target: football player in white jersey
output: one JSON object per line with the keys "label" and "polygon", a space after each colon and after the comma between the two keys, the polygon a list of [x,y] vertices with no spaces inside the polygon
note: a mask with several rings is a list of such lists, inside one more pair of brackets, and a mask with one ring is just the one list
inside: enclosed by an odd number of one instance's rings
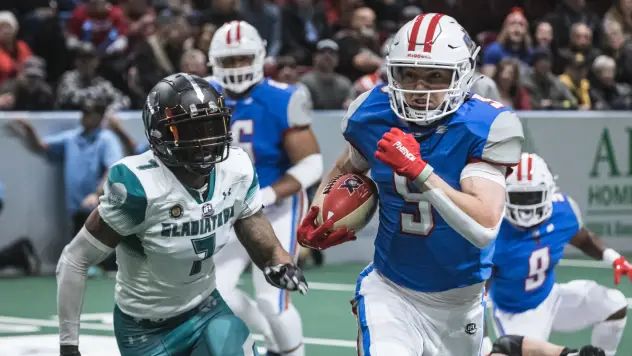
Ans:
{"label": "football player in white jersey", "polygon": [[116,249],[119,269],[116,277],[114,319],[114,332],[122,356],[175,355],[213,356],[258,355],[252,338],[246,325],[232,313],[215,287],[215,266],[211,257],[226,244],[230,230],[234,230],[257,267],[263,270],[268,282],[278,288],[306,293],[307,285],[301,271],[294,264],[292,257],[284,250],[263,213],[259,195],[258,177],[247,154],[239,148],[231,147],[230,112],[225,106],[222,96],[200,77],[179,72],[162,80],[149,92],[143,112],[143,119],[151,150],[139,155],[125,158],[111,167],[100,204],[87,220],[84,227],[64,250],[57,267],[60,350],[62,355],[79,355],[78,342],[79,323],[88,267],[98,263]]}

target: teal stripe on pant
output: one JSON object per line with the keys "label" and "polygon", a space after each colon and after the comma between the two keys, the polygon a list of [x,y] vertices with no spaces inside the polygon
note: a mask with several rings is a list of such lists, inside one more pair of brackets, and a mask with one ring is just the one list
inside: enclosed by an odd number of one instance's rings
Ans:
{"label": "teal stripe on pant", "polygon": [[178,316],[159,322],[154,322],[147,320],[137,320],[121,311],[117,305],[114,309],[114,330],[121,356],[259,356],[249,331],[245,323],[234,315],[216,289],[209,297],[197,307]]}

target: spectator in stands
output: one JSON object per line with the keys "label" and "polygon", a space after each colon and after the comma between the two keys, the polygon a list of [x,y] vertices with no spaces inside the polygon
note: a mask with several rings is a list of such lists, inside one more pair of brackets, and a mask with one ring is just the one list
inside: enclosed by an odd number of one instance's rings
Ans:
{"label": "spectator in stands", "polygon": [[599,50],[593,46],[593,34],[591,29],[583,23],[574,23],[570,30],[570,39],[569,44],[567,47],[559,49],[558,57],[554,63],[554,73],[560,73],[564,70],[564,66],[569,60],[578,54],[582,54],[585,59],[587,67],[590,67],[594,59],[601,54]]}
{"label": "spectator in stands", "polygon": [[280,82],[295,85],[298,83],[299,75],[298,76],[297,66],[296,62],[294,58],[289,56],[281,56],[276,61],[276,65],[274,79]]}
{"label": "spectator in stands", "polygon": [[553,29],[550,23],[542,21],[538,23],[536,27],[534,36],[535,40],[534,48],[542,48],[547,49],[551,51],[553,50],[552,46],[553,40]]}
{"label": "spectator in stands", "polygon": [[129,47],[132,52],[143,40],[156,32],[156,14],[154,8],[150,7],[149,0],[128,0],[122,7],[129,22],[128,35]]}
{"label": "spectator in stands", "polygon": [[497,86],[500,96],[500,102],[504,105],[514,110],[532,110],[531,99],[527,90],[522,87],[520,80],[520,64],[518,60],[514,58],[505,58],[497,65],[496,72],[493,79]]}
{"label": "spectator in stands", "polygon": [[65,110],[75,110],[80,109],[87,100],[96,100],[106,103],[109,112],[126,109],[130,107],[130,99],[117,89],[107,80],[97,75],[97,69],[99,66],[99,59],[93,45],[88,42],[84,42],[77,47],[76,62],[76,69],[66,72],[62,77],[58,86],[56,104],[58,108]]}
{"label": "spectator in stands", "polygon": [[578,53],[568,61],[565,67],[564,73],[559,76],[560,81],[568,87],[577,101],[579,110],[590,110],[592,106],[591,107],[590,93],[589,95],[590,84],[587,78],[589,65],[588,61],[582,54]]}
{"label": "spectator in stands", "polygon": [[225,23],[233,21],[241,20],[243,19],[242,15],[238,12],[236,0],[213,0],[211,3],[211,8],[202,14],[201,19],[203,23],[211,23],[219,28]]}
{"label": "spectator in stands", "polygon": [[353,85],[354,89],[354,98],[365,92],[372,89],[377,85],[385,83],[388,81],[387,74],[387,68],[384,63],[376,72],[362,76],[355,81]]}
{"label": "spectator in stands", "polygon": [[605,53],[616,60],[617,70],[616,81],[625,83],[632,84],[632,39],[630,35],[626,35],[623,31],[622,25],[617,22],[607,21],[604,26],[606,41],[605,46]]}
{"label": "spectator in stands", "polygon": [[530,63],[532,48],[532,40],[528,30],[528,23],[521,8],[512,8],[511,12],[507,16],[503,24],[502,29],[495,42],[489,45],[485,50],[483,56],[483,64],[482,73],[490,77],[494,77],[496,67],[501,60],[506,57],[517,58],[526,66]]}
{"label": "spectator in stands", "polygon": [[561,0],[555,11],[545,16],[544,21],[548,22],[553,26],[554,40],[554,48],[562,48],[568,46],[570,38],[570,34],[569,30],[573,23],[584,23],[592,30],[594,44],[598,45],[598,39],[601,34],[601,21],[598,15],[586,9],[586,0]]}
{"label": "spectator in stands", "polygon": [[8,95],[12,98],[9,103],[0,103],[0,110],[30,111],[51,110],[54,108],[54,97],[52,89],[46,80],[46,64],[43,59],[36,56],[31,56],[25,61],[23,70],[16,78],[10,79],[3,84],[0,88],[0,95]]}
{"label": "spectator in stands", "polygon": [[266,42],[266,50],[267,56],[277,56],[280,52],[282,44],[282,34],[281,11],[275,3],[265,0],[243,0],[240,4],[241,7],[239,11],[243,19],[256,28],[260,35]]}
{"label": "spectator in stands", "polygon": [[21,71],[22,65],[32,54],[31,50],[26,43],[16,38],[19,27],[17,20],[11,12],[7,11],[0,11],[0,84],[4,83],[7,79],[14,78]]}
{"label": "spectator in stands", "polygon": [[620,24],[625,35],[632,36],[632,0],[614,0],[612,6],[609,8],[604,17],[604,24],[609,21],[616,22]]}
{"label": "spectator in stands", "polygon": [[179,67],[181,72],[189,73],[194,74],[203,78],[209,75],[208,71],[206,55],[197,49],[191,49],[183,54]]}
{"label": "spectator in stands", "polygon": [[294,57],[299,65],[312,65],[312,54],[316,49],[316,45],[318,41],[324,38],[328,38],[331,34],[324,9],[318,4],[314,4],[314,0],[293,0],[284,5],[282,12],[282,21],[283,25],[282,32],[282,48],[281,53]]}
{"label": "spectator in stands", "polygon": [[128,30],[128,25],[127,20],[121,8],[111,4],[106,0],[87,0],[84,4],[80,4],[75,8],[67,25],[67,43],[69,48],[75,48],[83,42],[91,42],[95,47],[98,54],[111,54],[123,52],[127,49],[128,42],[127,38]]}
{"label": "spectator in stands", "polygon": [[551,71],[552,65],[552,54],[548,51],[544,49],[539,49],[533,52],[532,61],[533,71],[525,76],[522,82],[525,89],[527,89],[532,101],[532,108],[535,110],[551,110],[576,109],[577,103],[571,92]]}
{"label": "spectator in stands", "polygon": [[213,23],[207,23],[202,25],[195,39],[195,47],[204,53],[206,57],[208,63],[208,54],[210,46],[210,43],[215,32],[217,28]]}
{"label": "spectator in stands", "polygon": [[500,94],[497,86],[493,79],[487,76],[483,75],[480,71],[481,64],[482,58],[482,54],[479,50],[479,52],[476,59],[475,70],[473,77],[474,78],[474,82],[470,90],[472,93],[477,94],[483,97],[491,99],[500,103],[501,99]]}
{"label": "spectator in stands", "polygon": [[338,68],[338,72],[353,81],[366,74],[373,73],[380,68],[383,62],[383,58],[379,56],[380,50],[378,39],[378,35],[375,29],[375,14],[373,10],[367,7],[362,7],[355,10],[351,21],[350,27],[342,30],[335,35],[335,39],[339,46],[340,50],[340,64]]}
{"label": "spectator in stands", "polygon": [[189,49],[193,48],[193,40],[190,36],[191,30],[186,18],[179,16],[167,16],[161,15],[158,19],[158,29],[157,33],[148,37],[139,47],[138,51],[132,60],[128,81],[130,87],[136,96],[134,100],[136,104],[143,102],[150,89],[163,78],[176,72],[183,54]]}
{"label": "spectator in stands", "polygon": [[615,82],[616,70],[616,62],[610,57],[602,55],[593,60],[592,68],[595,80],[591,81],[590,96],[593,108],[596,110],[632,110],[632,95],[630,85]]}
{"label": "spectator in stands", "polygon": [[99,196],[103,194],[103,183],[107,176],[108,168],[123,157],[122,147],[115,134],[108,130],[102,129],[102,123],[106,109],[105,103],[86,99],[82,104],[82,111],[81,126],[58,134],[41,139],[29,122],[25,120],[15,120],[10,122],[10,126],[29,147],[33,152],[46,155],[51,161],[63,164],[65,181],[66,206],[68,214],[72,219],[73,227],[72,236],[76,235],[84,224],[86,219],[99,202]]}
{"label": "spectator in stands", "polygon": [[355,92],[349,79],[335,72],[339,60],[338,56],[339,46],[332,40],[326,39],[318,42],[313,58],[313,70],[303,76],[300,80],[309,90],[313,101],[313,109],[318,110],[335,110],[346,109],[352,101]]}

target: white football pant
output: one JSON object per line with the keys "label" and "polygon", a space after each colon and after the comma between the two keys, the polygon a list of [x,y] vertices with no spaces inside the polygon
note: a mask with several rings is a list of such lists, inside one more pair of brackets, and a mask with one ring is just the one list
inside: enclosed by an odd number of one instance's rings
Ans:
{"label": "white football pant", "polygon": [[[245,322],[250,328],[263,334],[265,339],[265,344],[268,349],[283,355],[300,356],[304,355],[302,323],[299,313],[291,302],[289,292],[274,287],[267,283],[263,272],[254,265],[252,277],[256,296],[255,302],[237,287],[240,278],[250,261],[249,255],[236,237],[232,236],[229,241],[214,257],[216,268],[216,286],[233,312]],[[299,254],[299,247],[296,238],[296,231],[308,209],[308,201],[306,191],[301,191],[294,196],[285,199],[272,206],[264,208],[264,213],[269,220],[276,234],[282,245],[296,260]]]}
{"label": "white football pant", "polygon": [[627,300],[622,292],[602,286],[593,281],[585,280],[575,280],[567,283],[556,284],[547,298],[536,308],[517,314],[508,313],[495,308],[493,314],[493,325],[497,336],[512,334],[531,337],[537,339],[547,341],[552,331],[567,332],[572,332],[593,326],[591,345],[603,348],[607,356],[614,356],[625,327],[626,318],[615,320],[606,320],[618,311],[627,307]]}
{"label": "white football pant", "polygon": [[483,283],[438,293],[423,293],[407,289],[397,285],[379,274],[371,264],[362,272],[358,278],[353,306],[353,311],[358,321],[358,355],[387,356],[479,356],[483,338],[485,303],[483,296]]}

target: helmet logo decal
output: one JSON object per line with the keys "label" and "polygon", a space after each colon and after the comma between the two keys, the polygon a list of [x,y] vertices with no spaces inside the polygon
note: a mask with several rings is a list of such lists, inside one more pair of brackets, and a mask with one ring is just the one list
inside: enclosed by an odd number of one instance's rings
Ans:
{"label": "helmet logo decal", "polygon": [[[439,24],[439,22],[444,15],[442,14],[432,14],[428,27],[425,32],[425,36],[423,44],[423,52],[431,52],[435,37],[438,37],[441,31]],[[426,15],[427,14],[417,15],[410,34],[409,42],[408,51],[413,52],[416,50],[416,46],[419,45],[418,41],[419,33],[421,28],[421,24]],[[437,27],[439,27],[439,33],[437,33]]]}
{"label": "helmet logo decal", "polygon": [[195,81],[189,74],[183,73],[183,76],[188,80],[196,94],[197,97],[203,104],[204,100],[204,95],[201,89],[197,83]]}

